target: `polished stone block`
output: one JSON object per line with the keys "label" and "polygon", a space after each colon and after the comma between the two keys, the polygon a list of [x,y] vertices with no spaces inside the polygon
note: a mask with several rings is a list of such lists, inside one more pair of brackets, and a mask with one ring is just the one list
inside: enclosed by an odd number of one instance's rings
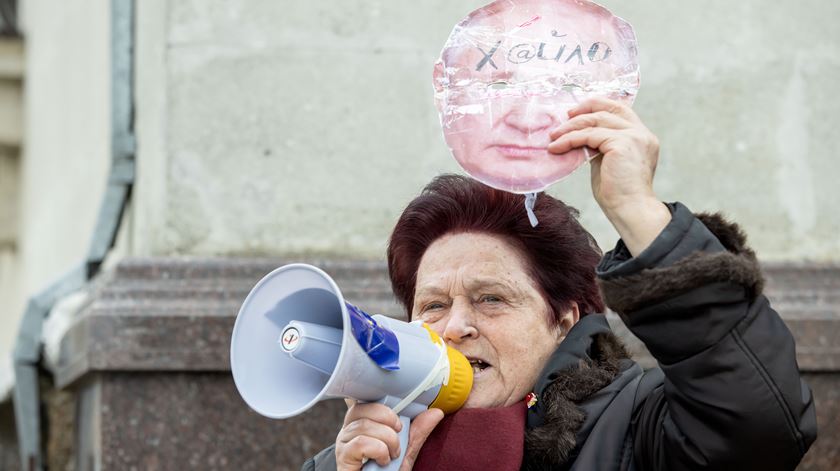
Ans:
{"label": "polished stone block", "polygon": [[322,403],[298,417],[282,421],[267,419],[250,410],[241,399],[228,373],[118,373],[100,376],[97,385],[100,403],[99,422],[101,437],[101,461],[103,470],[153,469],[256,470],[273,469],[299,469],[305,457],[313,455],[334,440],[346,409],[344,402],[336,399]]}

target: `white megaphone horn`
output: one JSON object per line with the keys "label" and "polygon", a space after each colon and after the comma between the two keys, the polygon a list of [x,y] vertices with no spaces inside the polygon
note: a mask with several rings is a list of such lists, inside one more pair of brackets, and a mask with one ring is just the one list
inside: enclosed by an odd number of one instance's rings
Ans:
{"label": "white megaphone horn", "polygon": [[[400,438],[402,453],[406,451],[410,419],[432,406],[452,413],[463,405],[472,387],[473,373],[468,361],[459,351],[447,346],[427,325],[417,322],[408,323],[380,315],[370,316],[345,301],[335,282],[322,270],[307,264],[291,264],[276,269],[259,281],[246,298],[238,314],[233,331],[231,347],[231,367],[236,387],[247,404],[261,415],[277,419],[289,418],[304,412],[321,400],[346,397],[366,402],[379,402],[394,409],[403,423]],[[383,469],[371,461],[365,465],[365,470],[376,469],[397,470],[404,457],[402,455]]]}

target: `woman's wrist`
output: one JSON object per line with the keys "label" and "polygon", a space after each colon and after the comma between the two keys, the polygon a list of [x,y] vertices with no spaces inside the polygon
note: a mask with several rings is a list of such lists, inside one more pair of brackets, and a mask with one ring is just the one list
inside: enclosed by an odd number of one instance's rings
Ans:
{"label": "woman's wrist", "polygon": [[606,207],[602,205],[602,210],[617,232],[632,255],[636,257],[649,246],[669,223],[672,215],[666,205],[653,195],[644,197],[630,199],[619,204]]}

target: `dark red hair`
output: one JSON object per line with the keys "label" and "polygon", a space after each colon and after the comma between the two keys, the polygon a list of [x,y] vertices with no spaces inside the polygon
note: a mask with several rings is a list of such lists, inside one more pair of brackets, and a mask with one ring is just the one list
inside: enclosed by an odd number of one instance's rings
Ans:
{"label": "dark red hair", "polygon": [[574,301],[578,304],[581,315],[605,311],[595,277],[595,268],[601,257],[601,252],[594,239],[579,223],[577,210],[546,194],[539,194],[534,210],[539,222],[537,227],[531,227],[524,205],[524,196],[497,190],[463,176],[447,174],[436,177],[405,209],[395,227],[390,239],[388,250],[388,266],[393,290],[399,302],[405,307],[409,317],[413,306],[417,271],[423,254],[434,241],[447,233],[474,232],[501,236],[510,242],[525,255],[533,280],[537,283],[552,311],[551,325],[559,324],[559,315],[568,311]]}

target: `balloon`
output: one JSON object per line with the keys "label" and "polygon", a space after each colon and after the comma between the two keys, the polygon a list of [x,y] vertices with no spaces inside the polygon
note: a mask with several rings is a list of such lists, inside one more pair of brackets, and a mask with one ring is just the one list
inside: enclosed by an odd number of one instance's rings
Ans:
{"label": "balloon", "polygon": [[568,110],[590,97],[602,96],[632,104],[640,84],[635,34],[630,24],[595,3],[579,0],[498,0],[472,12],[454,27],[434,68],[435,97],[446,142],[461,167],[474,178],[492,187],[516,193],[530,193],[540,191],[567,176],[597,153],[583,147],[558,156],[548,152],[549,131],[568,120]]}

